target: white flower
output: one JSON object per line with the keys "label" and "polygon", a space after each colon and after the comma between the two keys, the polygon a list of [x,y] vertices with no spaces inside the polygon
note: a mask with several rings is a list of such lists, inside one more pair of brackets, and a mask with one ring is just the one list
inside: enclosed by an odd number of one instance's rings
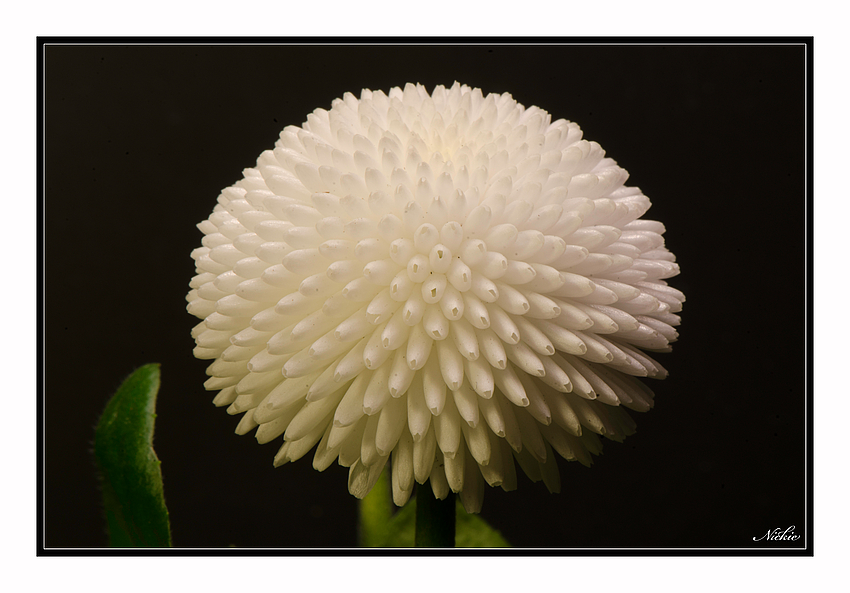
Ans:
{"label": "white flower", "polygon": [[667,372],[644,351],[669,351],[685,296],[664,282],[680,270],[664,244],[662,223],[640,219],[651,203],[637,188],[623,186],[628,175],[594,142],[584,141],[579,127],[535,107],[526,109],[507,94],[489,94],[455,83],[450,89],[409,84],[386,93],[367,90],[335,100],[330,111],[316,109],[301,127],[287,126],[273,150],[265,151],[237,184],[223,190],[210,218],[200,224],[204,246],[192,252],[198,269],[187,298],[189,312],[204,320],[193,330],[196,357],[213,360],[205,388],[220,391],[213,402],[243,416],[235,432],[243,434],[255,429],[260,444],[284,436],[275,466],[299,459],[318,444],[313,466],[321,472],[335,460],[349,468],[349,491],[362,499],[390,459],[394,500],[400,506],[408,500],[415,482],[429,481],[438,499],[455,490],[470,513],[480,510],[485,482],[511,491],[516,485],[514,458],[533,481],[542,479],[552,492],[561,486],[554,453],[587,465],[602,447],[598,435],[620,441],[636,426],[623,408],[644,411],[653,406],[653,393],[638,377],[663,378]]}

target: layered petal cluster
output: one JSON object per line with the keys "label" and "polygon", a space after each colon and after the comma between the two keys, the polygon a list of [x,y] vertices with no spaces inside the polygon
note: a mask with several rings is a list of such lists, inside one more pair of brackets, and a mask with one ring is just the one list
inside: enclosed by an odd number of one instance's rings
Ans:
{"label": "layered petal cluster", "polygon": [[236,432],[255,431],[260,444],[284,437],[274,465],[295,461],[316,447],[313,464],[320,472],[335,461],[349,468],[349,492],[365,497],[389,461],[395,503],[404,505],[416,484],[429,481],[437,498],[457,491],[468,512],[479,511],[485,485],[516,488],[515,461],[532,480],[543,480],[552,492],[560,488],[555,454],[588,465],[601,448],[600,436],[620,441],[636,427],[624,408],[645,412],[653,405],[653,393],[638,377],[663,378],[667,373],[646,351],[665,352],[674,340],[684,295],[665,282],[680,270],[664,244],[662,223],[641,219],[651,202],[639,189],[623,185],[628,176],[596,143],[583,140],[580,127],[535,107],[525,108],[507,94],[488,94],[456,83],[450,88],[412,85],[337,99],[330,110],[316,109],[301,127],[289,126],[240,181],[222,192],[210,218],[199,224],[203,246],[193,252],[197,272],[187,298],[189,312],[203,320],[193,329],[197,358],[212,359],[205,388],[219,391],[213,402],[242,417]]}

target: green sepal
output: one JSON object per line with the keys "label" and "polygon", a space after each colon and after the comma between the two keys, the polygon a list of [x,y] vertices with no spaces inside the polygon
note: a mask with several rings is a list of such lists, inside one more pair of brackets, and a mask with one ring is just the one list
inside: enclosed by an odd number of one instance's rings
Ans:
{"label": "green sepal", "polygon": [[94,452],[101,479],[104,506],[111,547],[171,547],[171,537],[168,512],[165,504],[160,463],[152,447],[156,399],[160,384],[159,364],[150,364],[138,368],[122,384],[108,403],[95,430]]}

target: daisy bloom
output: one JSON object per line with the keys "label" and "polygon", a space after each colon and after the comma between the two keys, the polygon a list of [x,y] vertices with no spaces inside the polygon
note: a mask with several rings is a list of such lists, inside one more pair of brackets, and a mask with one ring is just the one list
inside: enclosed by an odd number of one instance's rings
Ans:
{"label": "daisy bloom", "polygon": [[676,338],[683,295],[664,281],[680,271],[664,244],[662,223],[641,219],[651,203],[637,188],[624,186],[627,175],[595,142],[583,140],[579,125],[517,103],[509,94],[487,94],[457,83],[428,92],[420,85],[343,95],[328,110],[316,109],[301,127],[289,126],[237,183],[222,192],[210,217],[198,225],[204,245],[193,252],[197,273],[190,285],[188,312],[203,320],[193,329],[196,357],[211,360],[205,388],[218,391],[213,403],[241,416],[236,433],[255,431],[260,444],[283,438],[274,466],[297,460],[315,448],[312,465],[321,472],[335,461],[349,469],[349,491],[364,498],[389,462],[394,502],[403,506],[417,483],[429,482],[437,499],[457,491],[468,512],[480,511],[485,484],[515,489],[517,467],[555,492],[561,487],[555,454],[588,465],[601,448],[601,436],[620,442],[636,428],[625,408],[644,412],[653,406],[653,393],[640,378],[664,378],[667,372],[647,352],[666,352]]}

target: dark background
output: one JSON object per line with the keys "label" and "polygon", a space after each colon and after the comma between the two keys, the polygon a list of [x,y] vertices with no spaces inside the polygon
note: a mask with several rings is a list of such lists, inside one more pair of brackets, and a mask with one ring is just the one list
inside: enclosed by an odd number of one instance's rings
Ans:
{"label": "dark background", "polygon": [[209,215],[220,190],[234,183],[287,124],[301,125],[308,113],[348,91],[389,88],[410,81],[432,86],[457,81],[491,92],[510,92],[519,102],[576,122],[631,174],[628,184],[639,186],[654,203],[647,217],[665,222],[667,245],[676,254],[683,273],[670,282],[687,294],[680,341],[659,361],[671,371],[668,380],[654,383],[656,409],[635,416],[639,431],[622,445],[608,441],[591,469],[561,460],[562,494],[556,495],[522,477],[516,492],[487,488],[482,515],[517,547],[642,548],[747,548],[770,529],[795,525],[797,535],[810,536],[806,523],[805,446],[805,57],[803,45],[240,45],[51,45],[44,46],[44,465],[44,544],[48,547],[101,547],[107,544],[90,447],[98,414],[122,379],[141,363],[163,363],[155,443],[162,466],[175,546],[196,548],[241,547],[350,547],[356,545],[356,500],[347,493],[347,469],[334,465],[321,474],[311,468],[311,455],[275,470],[271,461],[279,446],[232,434],[238,419],[213,406],[202,386],[207,362],[193,359],[190,329],[198,321],[185,312],[185,295],[195,267],[189,255],[202,239],[195,225]]}

